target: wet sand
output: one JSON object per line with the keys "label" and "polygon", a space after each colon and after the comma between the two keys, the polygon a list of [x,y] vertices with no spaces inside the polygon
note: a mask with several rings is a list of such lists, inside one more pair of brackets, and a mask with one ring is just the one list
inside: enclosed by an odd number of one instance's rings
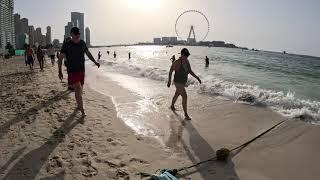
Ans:
{"label": "wet sand", "polygon": [[[0,60],[0,115],[0,179],[45,179],[141,179],[134,174],[140,171],[153,172],[160,168],[179,168],[212,157],[216,150],[222,147],[233,148],[257,135],[285,118],[264,107],[259,107],[236,103],[217,97],[199,96],[197,100],[189,98],[192,121],[185,121],[181,115],[181,111],[174,113],[166,109],[161,109],[160,115],[152,114],[158,121],[152,126],[158,126],[156,133],[163,143],[151,137],[139,135],[127,126],[117,115],[117,110],[111,98],[91,89],[86,83],[84,99],[87,117],[82,119],[79,112],[74,112],[75,102],[73,93],[66,91],[66,79],[62,84],[57,77],[57,67],[51,67],[48,60],[44,74],[38,68],[31,74],[20,57],[13,60]],[[183,179],[253,179],[316,179],[320,177],[317,165],[320,160],[318,154],[320,146],[317,142],[320,135],[319,127],[305,123],[299,120],[290,120],[235,154],[227,163],[221,162],[211,162],[186,172],[181,172],[185,175]],[[124,97],[121,101],[136,101],[139,97],[110,79],[104,80],[109,93],[117,92],[119,97]],[[171,99],[169,95],[157,101],[159,105]],[[206,102],[210,102],[211,106],[206,106]]]}

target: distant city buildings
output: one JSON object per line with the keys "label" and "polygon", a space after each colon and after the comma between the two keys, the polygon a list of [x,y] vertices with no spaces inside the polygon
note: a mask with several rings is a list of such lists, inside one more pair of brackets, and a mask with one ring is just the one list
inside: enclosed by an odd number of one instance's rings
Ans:
{"label": "distant city buildings", "polygon": [[156,44],[161,45],[159,44],[167,45],[171,44],[174,45],[178,43],[178,38],[176,37],[163,37],[161,38],[155,38],[153,39],[153,43]]}
{"label": "distant city buildings", "polygon": [[[195,38],[189,38],[186,40],[178,40],[178,38],[176,37],[164,37],[160,38],[153,38],[153,43],[150,44],[159,45],[194,45],[201,46],[218,47],[236,48],[238,48],[236,45],[228,43],[226,43],[223,41],[203,41],[197,42]],[[149,44],[151,43],[147,43],[145,44]]]}
{"label": "distant city buildings", "polygon": [[162,43],[161,38],[154,38],[153,41],[154,44],[160,45]]}
{"label": "distant city buildings", "polygon": [[70,32],[73,27],[78,27],[80,31],[80,38],[83,40],[85,40],[88,46],[91,46],[90,35],[90,29],[87,27],[88,28],[84,29],[85,26],[84,21],[84,13],[76,12],[71,12],[71,21],[67,23],[67,25],[65,27],[65,32],[64,39],[68,37],[70,37]]}
{"label": "distant city buildings", "polygon": [[42,35],[42,29],[39,27],[35,29],[34,26],[30,25],[29,26],[28,19],[26,18],[19,19],[22,17],[18,14],[14,14],[14,22],[15,32],[14,30],[16,45],[16,49],[24,49],[25,44],[28,44],[32,46],[36,46],[40,45],[44,47],[50,44],[51,44],[51,27],[49,26],[45,29],[47,30],[46,35]]}
{"label": "distant city buildings", "polygon": [[85,29],[86,43],[89,48],[91,46],[90,37],[90,29],[88,27]]}
{"label": "distant city buildings", "polygon": [[13,12],[14,8],[14,0],[0,0],[0,54],[4,53],[6,44],[9,43],[15,47],[15,33],[14,29],[14,27],[15,29]]}

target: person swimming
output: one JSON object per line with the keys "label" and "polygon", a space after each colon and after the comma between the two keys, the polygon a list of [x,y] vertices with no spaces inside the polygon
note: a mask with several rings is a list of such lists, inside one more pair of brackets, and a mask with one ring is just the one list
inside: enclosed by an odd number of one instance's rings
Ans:
{"label": "person swimming", "polygon": [[186,84],[188,80],[188,74],[190,74],[198,80],[201,85],[201,81],[199,77],[192,71],[191,66],[188,60],[188,58],[190,54],[188,50],[189,49],[183,48],[181,51],[181,57],[173,63],[170,69],[169,73],[168,84],[167,83],[168,89],[171,85],[171,79],[173,71],[175,71],[174,78],[174,83],[176,87],[176,91],[171,104],[170,108],[174,111],[176,110],[175,105],[175,104],[177,100],[180,95],[182,96],[182,103],[185,116],[185,119],[190,120],[191,120],[190,116],[188,115],[187,108],[187,93],[185,89]]}

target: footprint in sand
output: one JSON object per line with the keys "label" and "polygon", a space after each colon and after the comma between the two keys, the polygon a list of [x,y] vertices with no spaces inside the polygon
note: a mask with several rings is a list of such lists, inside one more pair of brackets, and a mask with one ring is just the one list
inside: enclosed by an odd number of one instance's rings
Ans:
{"label": "footprint in sand", "polygon": [[142,164],[149,164],[149,162],[138,158],[132,158],[131,157],[130,162]]}
{"label": "footprint in sand", "polygon": [[130,178],[129,174],[126,172],[122,170],[118,169],[116,175],[117,178],[121,178],[125,180],[129,180]]}
{"label": "footprint in sand", "polygon": [[57,171],[58,170],[59,170],[64,167],[63,164],[63,163],[62,159],[58,156],[53,156],[55,157],[50,158],[47,164],[46,169],[48,173],[52,173]]}

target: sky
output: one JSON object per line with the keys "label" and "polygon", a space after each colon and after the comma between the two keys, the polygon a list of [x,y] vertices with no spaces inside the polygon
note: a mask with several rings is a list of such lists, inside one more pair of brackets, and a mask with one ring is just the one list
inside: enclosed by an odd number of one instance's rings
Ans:
{"label": "sky", "polygon": [[[154,37],[171,36],[176,36],[175,31],[175,25],[177,17],[186,10],[197,10],[202,12],[208,19],[210,26],[210,30],[206,40],[210,41],[215,40],[221,40],[245,47],[274,51],[286,51],[290,53],[318,56],[320,57],[320,25],[319,21],[320,17],[320,1],[316,0],[204,0],[15,0],[15,12],[16,12],[29,19],[29,24],[42,28],[44,33],[46,26],[50,25],[52,28],[52,36],[62,41],[64,33],[64,27],[70,19],[72,10],[85,13],[85,26],[90,28],[91,32],[91,45],[106,45],[123,43],[152,42]],[[204,35],[207,29],[207,25],[201,16],[194,14],[186,14],[178,22],[178,28],[187,33],[180,35],[185,39],[189,31],[189,24],[195,26],[195,34],[200,40]]]}

